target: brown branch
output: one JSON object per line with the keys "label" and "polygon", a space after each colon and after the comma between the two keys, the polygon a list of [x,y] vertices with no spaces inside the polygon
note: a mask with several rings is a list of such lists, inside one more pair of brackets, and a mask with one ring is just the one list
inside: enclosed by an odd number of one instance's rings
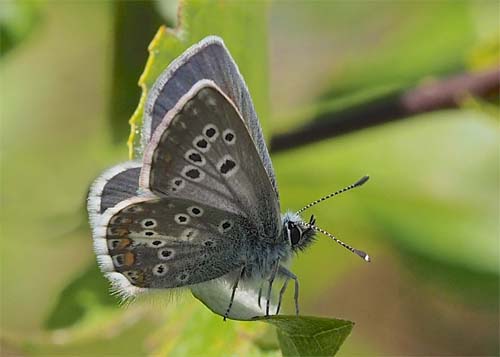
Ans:
{"label": "brown branch", "polygon": [[356,107],[333,113],[321,113],[312,118],[308,124],[286,133],[276,135],[271,138],[271,151],[276,152],[297,147],[328,138],[337,136],[373,126],[410,117],[417,114],[439,110],[459,107],[465,97],[470,96],[485,98],[492,96],[498,96],[500,88],[500,68],[479,72],[462,74],[445,79],[426,82],[414,88],[396,92],[382,98],[379,98],[360,107]]}

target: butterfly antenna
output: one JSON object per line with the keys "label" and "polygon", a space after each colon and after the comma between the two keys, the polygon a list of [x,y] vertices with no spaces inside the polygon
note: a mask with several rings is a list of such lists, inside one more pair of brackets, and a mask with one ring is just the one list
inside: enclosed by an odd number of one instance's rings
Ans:
{"label": "butterfly antenna", "polygon": [[363,176],[363,177],[353,184],[350,185],[342,189],[335,192],[329,194],[306,205],[306,206],[297,211],[296,214],[299,214],[317,204],[328,199],[340,194],[348,191],[352,189],[360,186],[364,184],[369,178],[369,176]]}
{"label": "butterfly antenna", "polygon": [[353,253],[354,253],[363,259],[367,262],[370,262],[371,260],[370,256],[366,253],[360,250],[356,249],[341,241],[334,236],[328,232],[312,224],[307,223],[303,222],[305,226],[323,234],[331,238],[336,242]]}

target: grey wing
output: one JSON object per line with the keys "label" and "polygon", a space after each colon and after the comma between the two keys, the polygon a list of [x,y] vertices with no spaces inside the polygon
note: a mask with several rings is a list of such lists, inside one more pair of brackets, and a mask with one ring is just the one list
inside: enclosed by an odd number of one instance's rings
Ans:
{"label": "grey wing", "polygon": [[239,255],[245,231],[245,222],[239,217],[198,202],[174,198],[159,198],[151,196],[130,198],[109,209],[104,213],[103,218],[96,228],[96,251],[101,269],[110,280],[114,281],[118,292],[124,296],[135,295],[135,292],[147,289],[173,288],[190,285],[210,280],[224,275],[242,265],[243,261]]}
{"label": "grey wing", "polygon": [[144,162],[140,180],[140,186],[162,197],[176,197],[206,203],[218,209],[242,216],[252,222],[255,235],[263,240],[274,241],[278,238],[280,219],[279,203],[261,160],[256,147],[236,107],[212,81],[202,80],[193,86],[167,114],[153,136],[144,154]]}
{"label": "grey wing", "polygon": [[143,122],[142,138],[143,148],[146,146],[155,130],[161,122],[168,111],[172,109],[181,97],[198,81],[204,79],[212,80],[234,103],[241,114],[246,124],[277,197],[278,189],[272,164],[251,98],[246,84],[235,62],[220,37],[209,36],[191,47],[167,67],[158,79],[148,95]]}
{"label": "grey wing", "polygon": [[104,212],[107,209],[114,206],[118,203],[129,198],[137,195],[139,187],[139,177],[142,163],[134,161],[129,161],[117,165],[108,169],[96,179],[90,188],[87,199],[87,208],[89,215],[90,222],[94,225],[95,223]]}

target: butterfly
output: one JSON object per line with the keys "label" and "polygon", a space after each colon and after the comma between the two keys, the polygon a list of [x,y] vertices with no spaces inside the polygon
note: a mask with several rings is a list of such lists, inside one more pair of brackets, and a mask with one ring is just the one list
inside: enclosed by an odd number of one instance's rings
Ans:
{"label": "butterfly", "polygon": [[94,250],[101,270],[119,295],[125,298],[136,296],[149,291],[193,287],[228,276],[232,278],[230,299],[223,316],[229,318],[240,280],[261,282],[257,301],[260,307],[264,282],[267,287],[265,315],[269,316],[272,286],[277,276],[284,279],[275,313],[279,313],[282,298],[290,280],[295,281],[295,313],[299,313],[298,297],[299,279],[285,266],[293,254],[306,248],[313,242],[317,232],[323,233],[366,260],[371,260],[367,254],[349,246],[315,225],[314,215],[307,221],[301,220],[300,213],[318,203],[367,182],[367,176],[347,187],[313,202],[297,212],[281,214],[279,196],[275,175],[259,122],[246,84],[227,48],[219,37],[209,36],[187,50],[167,67],[157,80],[147,98],[142,130],[142,159],[117,165],[107,170],[92,184],[88,198],[89,219],[92,229]]}

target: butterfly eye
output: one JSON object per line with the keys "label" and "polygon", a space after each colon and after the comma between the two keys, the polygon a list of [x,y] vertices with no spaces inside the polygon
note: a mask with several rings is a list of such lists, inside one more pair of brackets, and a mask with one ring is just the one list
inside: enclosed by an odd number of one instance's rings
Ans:
{"label": "butterfly eye", "polygon": [[289,240],[293,246],[299,243],[302,236],[302,233],[300,229],[292,222],[288,222],[287,227],[287,232]]}

